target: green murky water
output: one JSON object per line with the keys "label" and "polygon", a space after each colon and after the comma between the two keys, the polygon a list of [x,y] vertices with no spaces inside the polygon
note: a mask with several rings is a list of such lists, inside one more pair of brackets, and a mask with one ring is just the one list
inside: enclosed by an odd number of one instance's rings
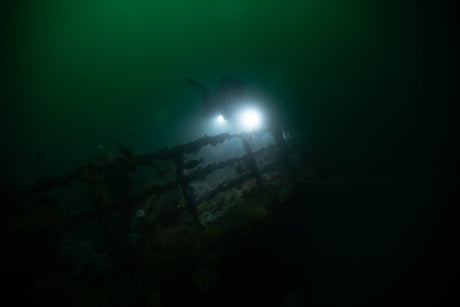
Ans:
{"label": "green murky water", "polygon": [[[203,126],[201,94],[186,83],[184,77],[193,78],[211,90],[215,89],[220,78],[233,76],[240,80],[247,91],[282,114],[284,123],[303,141],[305,158],[324,178],[333,182],[368,182],[371,188],[349,186],[312,188],[306,196],[297,195],[298,205],[305,201],[311,205],[285,222],[290,225],[280,238],[273,234],[275,246],[263,241],[260,246],[274,250],[266,260],[251,259],[256,272],[283,274],[283,247],[295,255],[297,240],[284,246],[283,236],[301,236],[308,232],[317,267],[310,267],[306,285],[313,286],[312,301],[321,301],[319,294],[337,293],[330,300],[337,303],[350,298],[360,301],[363,296],[356,289],[363,287],[367,292],[383,297],[383,292],[371,290],[369,284],[358,280],[370,280],[375,289],[390,289],[391,293],[404,293],[402,283],[411,284],[411,277],[431,258],[427,256],[406,270],[405,263],[412,263],[411,255],[436,250],[449,251],[449,243],[438,246],[434,237],[448,234],[452,222],[449,195],[454,195],[453,178],[458,178],[458,120],[455,112],[458,99],[458,26],[453,9],[420,1],[375,1],[261,0],[57,1],[44,0],[35,2],[18,1],[1,6],[1,63],[2,85],[0,123],[2,142],[0,149],[2,180],[21,184],[65,172],[100,158],[103,153],[118,153],[117,144],[122,144],[138,155],[213,133]],[[298,302],[310,301],[294,287],[285,293],[285,306],[303,306]],[[372,182],[410,182],[410,187],[373,187]],[[417,184],[444,180],[453,186],[424,188]],[[429,271],[427,279],[442,280],[445,267]],[[270,273],[263,269],[270,261],[279,262]],[[403,282],[391,289],[391,281],[402,274]],[[417,289],[430,289],[429,283],[415,282]],[[358,275],[349,287],[344,276]],[[433,298],[443,291],[440,286],[434,290]],[[378,282],[370,271],[383,276]],[[389,252],[403,248],[399,256]],[[236,257],[243,263],[245,258],[243,254]],[[257,282],[265,277],[251,276]],[[392,260],[385,264],[387,254]]]}

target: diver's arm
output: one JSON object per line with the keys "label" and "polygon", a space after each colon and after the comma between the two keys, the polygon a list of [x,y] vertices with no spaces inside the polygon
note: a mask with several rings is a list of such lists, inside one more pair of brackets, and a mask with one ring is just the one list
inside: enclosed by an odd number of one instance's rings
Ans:
{"label": "diver's arm", "polygon": [[203,96],[207,96],[209,92],[208,90],[201,85],[195,81],[188,77],[184,77],[185,81],[194,87],[198,89],[202,92]]}
{"label": "diver's arm", "polygon": [[185,81],[191,85],[201,91],[203,101],[203,105],[202,105],[204,114],[205,113],[209,113],[211,107],[209,97],[209,91],[205,88],[199,84],[195,81],[190,78],[186,77],[185,76]]}

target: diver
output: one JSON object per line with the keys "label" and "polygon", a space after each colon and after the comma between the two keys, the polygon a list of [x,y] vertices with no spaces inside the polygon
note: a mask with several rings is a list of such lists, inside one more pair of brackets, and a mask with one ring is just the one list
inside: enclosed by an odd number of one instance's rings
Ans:
{"label": "diver", "polygon": [[[232,120],[232,115],[238,113],[238,109],[244,106],[248,97],[246,91],[241,81],[233,77],[224,77],[220,79],[215,90],[211,92],[205,87],[189,77],[185,77],[185,81],[201,92],[203,104],[203,112],[205,116],[221,116],[226,120]],[[289,163],[290,155],[302,156],[303,148],[301,140],[292,128],[291,129],[283,117],[279,108],[268,102],[264,105],[266,121],[270,124],[265,127],[270,130],[277,143],[281,145],[280,152],[286,162]]]}
{"label": "diver", "polygon": [[203,86],[189,77],[185,77],[185,81],[200,91],[202,96],[203,104],[203,113],[207,116],[220,115],[227,119],[232,116],[236,105],[243,96],[243,83],[234,77],[224,77],[219,80],[217,88],[212,93]]}

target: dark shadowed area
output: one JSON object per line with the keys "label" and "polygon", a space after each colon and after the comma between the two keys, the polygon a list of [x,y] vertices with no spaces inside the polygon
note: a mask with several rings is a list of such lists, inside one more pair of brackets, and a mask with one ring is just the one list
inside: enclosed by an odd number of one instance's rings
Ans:
{"label": "dark shadowed area", "polygon": [[2,275],[7,296],[31,306],[65,305],[134,306],[341,306],[442,305],[460,301],[454,285],[458,278],[459,161],[458,122],[459,24],[454,7],[427,1],[341,1],[265,0],[13,1],[1,4],[1,54],[0,159],[2,222]]}

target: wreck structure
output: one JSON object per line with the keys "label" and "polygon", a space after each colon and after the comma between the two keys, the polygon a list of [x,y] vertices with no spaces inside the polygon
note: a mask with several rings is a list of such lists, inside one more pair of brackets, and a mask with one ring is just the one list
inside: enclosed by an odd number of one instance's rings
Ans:
{"label": "wreck structure", "polygon": [[[281,186],[289,184],[290,153],[280,133],[265,130],[235,134],[226,133],[213,136],[205,136],[197,140],[170,148],[166,147],[153,153],[134,155],[126,147],[120,146],[122,155],[118,157],[110,155],[104,163],[89,163],[68,174],[38,181],[20,190],[20,196],[29,201],[39,198],[44,195],[53,195],[53,190],[79,183],[86,188],[86,194],[92,205],[92,212],[85,212],[71,219],[70,224],[93,215],[101,217],[109,211],[130,209],[144,211],[146,218],[154,211],[157,219],[161,218],[157,211],[163,210],[147,204],[154,202],[158,204],[165,203],[162,199],[174,193],[176,208],[171,208],[177,215],[186,214],[195,226],[201,227],[218,220],[231,202],[225,200],[241,197],[243,192],[247,192],[257,187],[270,186]],[[203,149],[224,147],[226,142],[234,142],[229,146],[241,148],[234,155],[220,160],[208,161],[203,158]]]}
{"label": "wreck structure", "polygon": [[[33,245],[38,245],[40,250],[45,251],[43,256],[35,254],[32,262],[43,261],[41,266],[27,269],[32,276],[39,276],[31,288],[42,296],[59,275],[64,281],[58,282],[71,301],[82,301],[78,293],[70,297],[77,280],[83,288],[96,283],[104,286],[104,298],[94,296],[87,299],[117,302],[125,299],[131,303],[134,298],[125,298],[112,289],[123,288],[125,292],[136,293],[136,302],[148,305],[161,305],[161,296],[172,289],[178,280],[190,280],[198,293],[207,292],[218,277],[216,267],[230,241],[238,241],[238,236],[250,233],[257,223],[275,223],[287,206],[295,179],[304,170],[296,164],[279,131],[265,130],[235,134],[226,133],[213,136],[205,136],[194,141],[146,154],[134,154],[120,145],[121,156],[108,154],[103,162],[88,164],[66,174],[38,181],[15,191],[15,206],[20,213],[12,216],[7,225],[10,240],[26,240],[22,245],[28,250]],[[26,261],[15,260],[30,254],[20,249],[9,251],[10,264],[16,261],[20,271]],[[42,301],[59,300],[54,292]],[[183,263],[190,264],[178,273],[174,268]],[[130,280],[127,284],[120,285],[121,280]],[[143,285],[140,289],[134,287],[138,282]]]}

